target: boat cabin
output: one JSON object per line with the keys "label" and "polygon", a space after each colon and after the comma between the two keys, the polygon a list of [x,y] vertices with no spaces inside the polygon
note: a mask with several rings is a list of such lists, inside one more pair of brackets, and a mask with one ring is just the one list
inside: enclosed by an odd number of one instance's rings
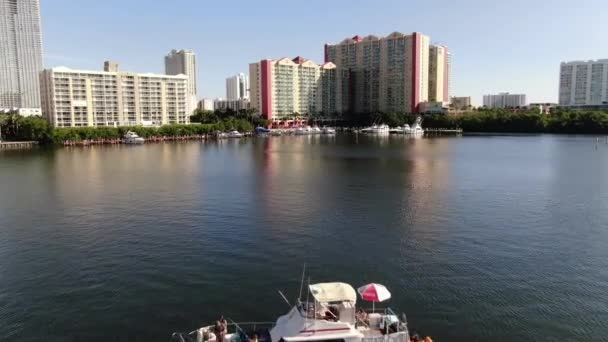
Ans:
{"label": "boat cabin", "polygon": [[377,312],[364,313],[356,308],[357,294],[353,287],[345,283],[336,282],[309,285],[309,290],[314,300],[310,302],[300,302],[288,313],[278,319],[275,326],[270,330],[271,342],[306,342],[310,341],[329,342],[409,342],[409,336],[406,323],[399,320],[397,316],[391,311],[382,309]]}

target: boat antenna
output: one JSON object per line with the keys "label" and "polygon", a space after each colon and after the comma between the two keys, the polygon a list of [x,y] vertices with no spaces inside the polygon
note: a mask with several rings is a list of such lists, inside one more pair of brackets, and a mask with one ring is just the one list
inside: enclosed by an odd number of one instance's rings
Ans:
{"label": "boat antenna", "polygon": [[[306,302],[308,303],[309,301],[309,297],[310,291],[307,291],[307,295]],[[310,287],[310,277],[308,277],[308,287]]]}
{"label": "boat antenna", "polygon": [[279,290],[278,291],[278,292],[280,295],[288,305],[291,309],[292,306],[291,305],[283,293]]}
{"label": "boat antenna", "polygon": [[298,299],[298,301],[301,301],[301,299],[303,287],[304,280],[306,267],[306,263],[303,264],[303,269],[302,274],[300,288]]}

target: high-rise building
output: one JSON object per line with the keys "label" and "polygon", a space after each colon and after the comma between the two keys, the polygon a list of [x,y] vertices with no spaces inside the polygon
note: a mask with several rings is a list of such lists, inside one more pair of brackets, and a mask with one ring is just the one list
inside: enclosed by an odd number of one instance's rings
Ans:
{"label": "high-rise building", "polygon": [[80,127],[146,125],[181,124],[189,123],[190,114],[187,109],[189,99],[187,89],[189,84],[187,75],[166,75],[142,74],[119,71],[117,63],[105,63],[105,69],[113,71],[95,71],[75,70],[63,67],[52,68],[42,71],[40,78],[43,114],[54,127]]}
{"label": "high-rise building", "polygon": [[226,79],[226,96],[228,101],[234,101],[244,99],[249,99],[249,77],[242,73],[238,73],[240,74],[233,76]]}
{"label": "high-rise building", "polygon": [[525,94],[500,93],[495,95],[483,95],[483,106],[487,108],[510,108],[523,107],[527,105],[526,98]]}
{"label": "high-rise building", "polygon": [[592,61],[577,61],[561,63],[560,72],[559,95],[559,105],[564,106],[595,106],[608,104],[608,59],[603,59]]}
{"label": "high-rise building", "polygon": [[40,100],[39,74],[42,69],[42,44],[39,0],[0,0],[0,108],[24,108],[35,109],[39,112],[41,107]]}
{"label": "high-rise building", "polygon": [[344,40],[337,45],[325,44],[325,61],[334,63],[338,69],[336,78],[338,92],[337,96],[344,111],[371,113],[377,112],[418,113],[420,103],[428,101],[429,97],[429,37],[417,32],[407,35],[395,32],[385,37],[379,37],[371,35],[366,37],[356,36]]}
{"label": "high-rise building", "polygon": [[448,103],[450,98],[450,85],[451,59],[447,47],[441,46],[431,45],[429,49],[429,101],[434,102],[439,102]]}
{"label": "high-rise building", "polygon": [[299,56],[293,59],[285,58],[277,60],[263,60],[259,62],[250,64],[251,108],[255,109],[268,120],[280,121],[294,114],[307,115],[331,114],[341,111],[336,101],[336,66],[332,63],[327,63],[320,65]]}
{"label": "high-rise building", "polygon": [[197,84],[197,71],[196,54],[190,50],[172,50],[165,58],[165,73],[168,75],[178,75],[182,74],[188,76],[188,87],[189,103],[188,112],[192,112],[197,106],[198,101]]}

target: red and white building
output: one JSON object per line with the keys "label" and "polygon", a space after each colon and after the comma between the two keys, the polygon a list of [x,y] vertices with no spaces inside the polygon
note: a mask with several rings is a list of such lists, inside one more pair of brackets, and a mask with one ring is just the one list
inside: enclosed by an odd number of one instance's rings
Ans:
{"label": "red and white building", "polygon": [[[342,77],[337,78],[340,101],[343,110],[354,112],[383,112],[418,113],[420,103],[429,101],[430,61],[430,37],[417,32],[407,35],[399,32],[395,32],[385,37],[379,37],[371,35],[365,37],[355,36],[344,40],[338,44],[325,44],[325,61],[334,63],[340,71]],[[440,96],[442,101],[449,89],[449,69],[449,64],[441,66],[439,75],[436,71],[433,77],[442,76],[437,82],[441,84],[436,86],[435,90],[441,87]],[[441,52],[447,55],[447,48]]]}
{"label": "red and white building", "polygon": [[310,116],[340,112],[340,109],[336,107],[336,91],[335,87],[336,67],[333,63],[327,63],[320,65],[301,57],[297,57],[293,59],[285,58],[274,60],[263,60],[249,65],[250,80],[250,93],[251,107],[257,110],[263,117],[274,122],[283,122],[297,115]]}

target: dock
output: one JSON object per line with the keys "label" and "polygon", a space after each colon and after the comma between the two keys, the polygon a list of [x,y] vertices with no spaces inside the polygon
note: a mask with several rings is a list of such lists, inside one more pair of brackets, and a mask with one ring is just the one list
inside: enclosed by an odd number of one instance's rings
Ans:
{"label": "dock", "polygon": [[462,129],[454,129],[434,128],[425,128],[423,133],[430,135],[440,135],[444,134],[449,135],[460,135],[464,132],[463,131]]}
{"label": "dock", "polygon": [[0,149],[26,149],[31,148],[38,145],[38,141],[16,141],[14,142],[0,142]]}

